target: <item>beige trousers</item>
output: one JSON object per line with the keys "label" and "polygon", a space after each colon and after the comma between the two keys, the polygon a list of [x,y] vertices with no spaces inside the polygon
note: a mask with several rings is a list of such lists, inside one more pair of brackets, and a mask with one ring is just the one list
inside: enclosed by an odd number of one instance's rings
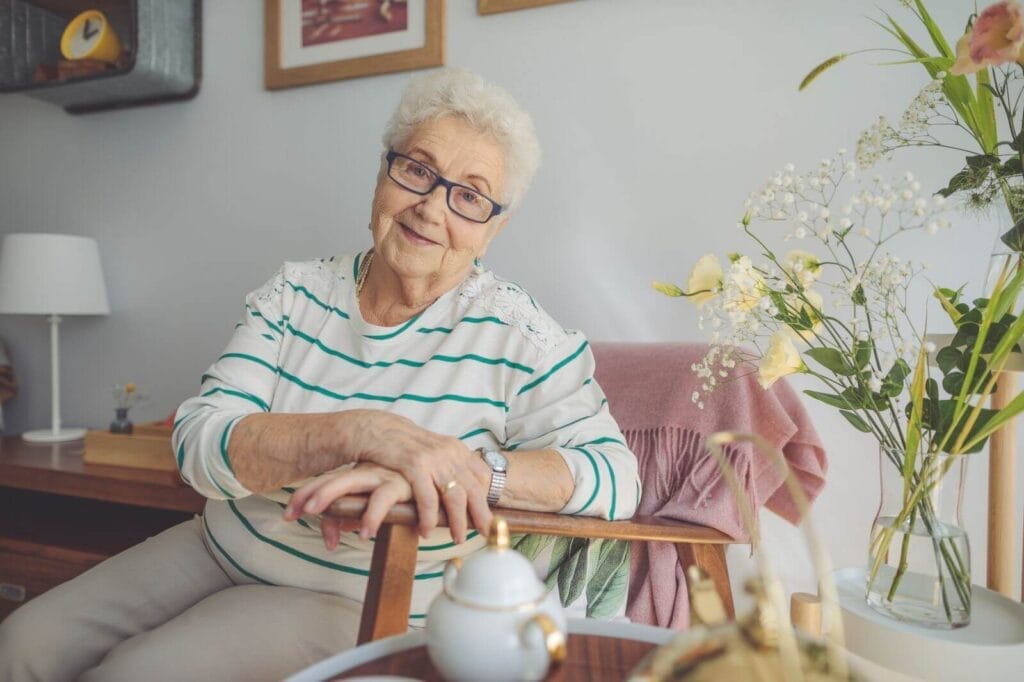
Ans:
{"label": "beige trousers", "polygon": [[243,583],[243,576],[227,573],[207,551],[199,517],[170,529],[106,561],[74,579],[26,603],[0,623],[0,679],[6,682],[82,680],[88,681],[149,680],[277,680],[355,644],[361,605],[349,599],[296,588]]}

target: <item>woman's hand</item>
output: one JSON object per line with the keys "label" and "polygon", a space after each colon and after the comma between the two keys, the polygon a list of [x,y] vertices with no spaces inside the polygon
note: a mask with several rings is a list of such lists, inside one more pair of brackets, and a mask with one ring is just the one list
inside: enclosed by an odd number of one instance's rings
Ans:
{"label": "woman's hand", "polygon": [[371,462],[400,473],[411,487],[417,508],[420,534],[425,537],[437,524],[440,502],[444,504],[452,536],[457,543],[465,540],[470,520],[481,533],[487,534],[491,518],[486,496],[492,472],[476,453],[470,450],[457,438],[437,434],[422,428],[402,416],[375,410],[359,410],[347,413],[351,428],[348,447],[357,462]]}
{"label": "woman's hand", "polygon": [[321,514],[335,499],[352,494],[370,494],[368,505],[361,519],[340,519],[328,516],[321,517],[321,530],[326,548],[330,551],[336,549],[342,531],[358,530],[361,537],[365,539],[375,536],[385,516],[395,504],[412,500],[412,488],[400,473],[372,463],[362,463],[352,467],[347,467],[320,475],[294,492],[284,512],[284,519],[294,521],[304,514]]}

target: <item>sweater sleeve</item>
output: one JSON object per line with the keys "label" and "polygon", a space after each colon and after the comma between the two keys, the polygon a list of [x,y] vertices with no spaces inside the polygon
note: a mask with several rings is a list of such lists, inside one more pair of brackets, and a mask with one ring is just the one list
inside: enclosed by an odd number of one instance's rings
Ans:
{"label": "sweater sleeve", "polygon": [[233,499],[252,494],[235,477],[227,451],[232,430],[241,418],[253,413],[270,411],[270,406],[278,378],[277,369],[285,320],[283,299],[287,288],[282,267],[265,285],[246,296],[242,320],[237,324],[225,351],[202,377],[199,395],[185,401],[178,409],[172,434],[172,442],[182,479],[206,498]]}
{"label": "sweater sleeve", "polygon": [[617,424],[608,409],[605,396],[593,377],[595,363],[588,342],[580,332],[569,332],[565,340],[549,351],[531,375],[513,389],[506,429],[506,449],[512,451],[550,448],[557,450],[567,464],[575,482],[574,493],[560,513],[594,516],[610,520],[627,519],[634,514],[640,500],[640,484],[636,457],[629,449]]}

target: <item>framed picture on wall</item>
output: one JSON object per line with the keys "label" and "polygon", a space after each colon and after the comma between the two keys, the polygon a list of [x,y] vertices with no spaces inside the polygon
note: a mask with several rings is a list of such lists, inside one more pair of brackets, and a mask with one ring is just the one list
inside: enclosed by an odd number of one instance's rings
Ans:
{"label": "framed picture on wall", "polygon": [[516,10],[543,6],[567,2],[571,0],[477,0],[478,9],[478,13],[482,15],[491,14]]}
{"label": "framed picture on wall", "polygon": [[270,90],[337,80],[444,65],[444,24],[445,0],[265,0],[265,87]]}

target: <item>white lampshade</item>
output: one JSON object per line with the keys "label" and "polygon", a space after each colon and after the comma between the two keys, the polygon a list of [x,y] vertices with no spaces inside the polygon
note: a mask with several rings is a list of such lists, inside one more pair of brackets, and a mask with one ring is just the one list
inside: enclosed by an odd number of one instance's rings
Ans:
{"label": "white lampshade", "polygon": [[97,242],[92,238],[59,234],[12,234],[5,237],[0,252],[0,313],[16,314],[107,315],[110,311]]}

